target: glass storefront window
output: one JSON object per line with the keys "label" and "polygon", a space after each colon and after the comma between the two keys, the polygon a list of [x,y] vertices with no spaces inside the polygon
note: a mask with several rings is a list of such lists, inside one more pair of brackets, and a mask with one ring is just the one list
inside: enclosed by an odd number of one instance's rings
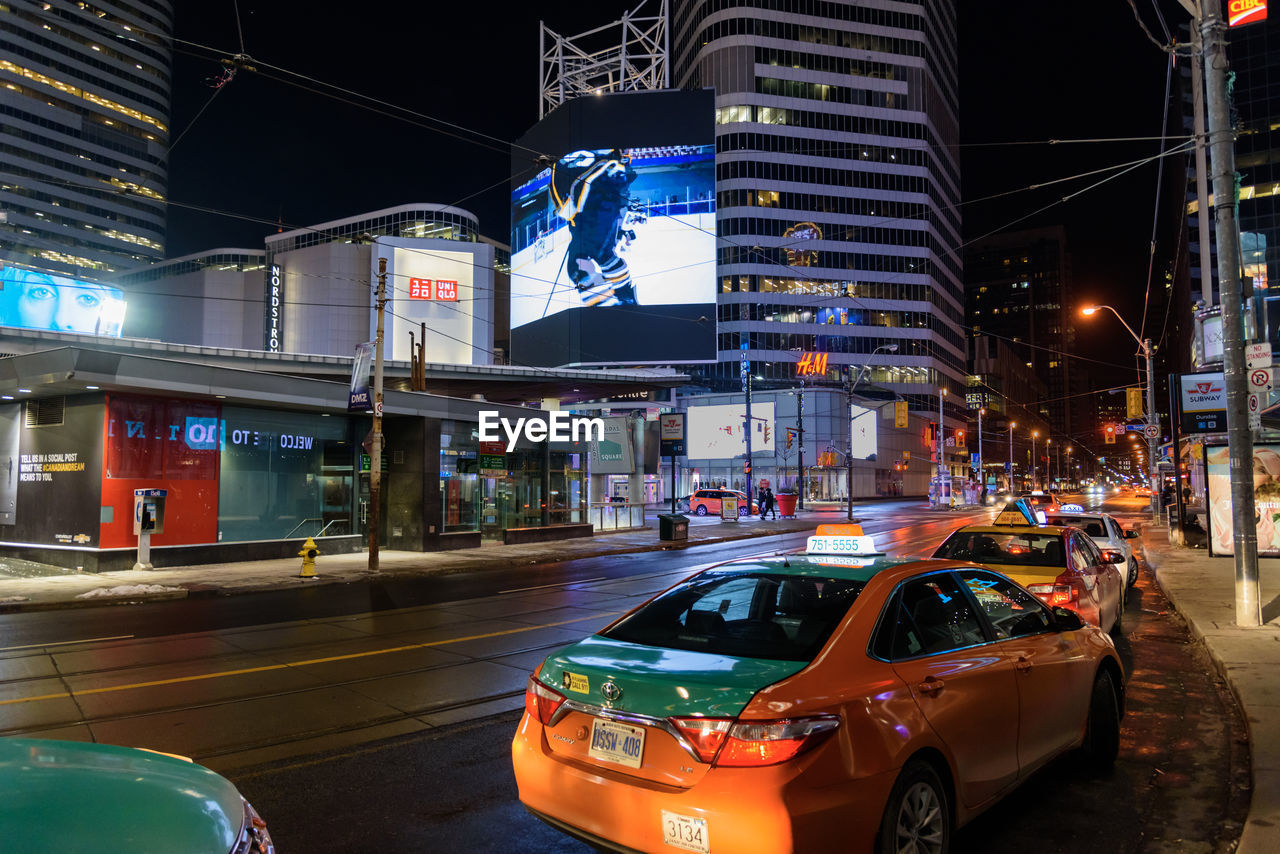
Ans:
{"label": "glass storefront window", "polygon": [[474,425],[446,420],[441,423],[440,478],[441,501],[443,512],[441,527],[442,532],[473,531],[478,530],[481,501],[478,444],[474,435]]}
{"label": "glass storefront window", "polygon": [[349,534],[354,533],[353,504],[355,451],[348,418],[223,406],[223,424],[220,466],[218,536],[222,542]]}
{"label": "glass storefront window", "polygon": [[578,523],[586,520],[586,507],[585,472],[583,468],[584,454],[551,451],[549,520],[551,525]]}

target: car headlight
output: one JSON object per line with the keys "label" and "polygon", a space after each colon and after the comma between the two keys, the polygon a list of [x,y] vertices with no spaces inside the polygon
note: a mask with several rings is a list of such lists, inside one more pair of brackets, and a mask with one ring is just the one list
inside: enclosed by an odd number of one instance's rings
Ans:
{"label": "car headlight", "polygon": [[243,800],[244,814],[244,822],[241,832],[234,845],[231,854],[275,854],[275,848],[265,822],[247,800]]}

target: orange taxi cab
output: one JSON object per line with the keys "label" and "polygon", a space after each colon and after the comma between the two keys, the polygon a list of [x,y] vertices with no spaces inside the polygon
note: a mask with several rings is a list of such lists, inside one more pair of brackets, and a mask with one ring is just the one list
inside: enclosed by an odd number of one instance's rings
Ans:
{"label": "orange taxi cab", "polygon": [[1005,576],[965,561],[893,559],[880,554],[858,526],[834,526],[810,538],[805,553],[732,561],[693,574],[584,640],[549,655],[528,680],[525,710],[512,742],[512,759],[520,800],[534,816],[598,848],[617,851],[716,854],[771,854],[901,850],[905,839],[930,852],[947,852],[954,832],[1062,752],[1079,749],[1099,768],[1109,767],[1117,755],[1123,700],[1122,667],[1110,638],[1066,609],[1050,608]]}

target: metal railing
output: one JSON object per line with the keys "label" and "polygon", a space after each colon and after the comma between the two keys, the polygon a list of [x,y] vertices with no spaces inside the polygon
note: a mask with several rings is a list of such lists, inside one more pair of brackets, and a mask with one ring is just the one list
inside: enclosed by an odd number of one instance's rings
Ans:
{"label": "metal railing", "polygon": [[[306,524],[310,522],[324,523],[323,518],[319,517],[302,519],[283,539],[288,539],[292,538],[293,534]],[[329,527],[339,522],[345,523],[349,523],[349,518],[344,517],[333,519],[323,525],[323,526],[317,533],[311,536],[318,537],[323,536]]]}
{"label": "metal railing", "polygon": [[595,532],[645,527],[645,508],[643,504],[620,503],[607,503],[591,504],[588,509],[588,521],[594,526]]}

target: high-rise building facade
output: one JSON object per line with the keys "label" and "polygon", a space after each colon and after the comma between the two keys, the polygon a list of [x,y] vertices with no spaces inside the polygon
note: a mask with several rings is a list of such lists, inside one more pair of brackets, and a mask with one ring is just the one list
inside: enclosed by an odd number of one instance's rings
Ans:
{"label": "high-rise building facade", "polygon": [[963,407],[966,364],[960,239],[955,5],[951,0],[832,2],[825,0],[672,0],[672,83],[682,88],[714,87],[716,100],[719,361],[712,373],[726,388],[737,384],[743,345],[753,374],[778,383],[791,382],[802,352],[824,353],[827,379],[836,382],[869,366],[865,379],[903,395],[918,409],[936,411],[939,386],[951,388],[948,406]]}
{"label": "high-rise building facade", "polygon": [[52,0],[46,3],[0,3],[0,262],[88,280],[164,257],[171,76],[172,5],[168,0],[116,0],[100,4]]}

